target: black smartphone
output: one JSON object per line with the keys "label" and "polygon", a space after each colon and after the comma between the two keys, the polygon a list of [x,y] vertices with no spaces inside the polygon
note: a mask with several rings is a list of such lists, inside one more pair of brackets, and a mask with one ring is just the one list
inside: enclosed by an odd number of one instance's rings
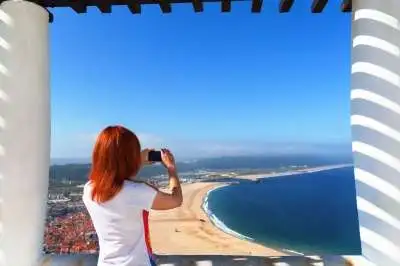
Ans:
{"label": "black smartphone", "polygon": [[161,162],[162,160],[161,155],[161,151],[149,151],[148,156],[148,161],[153,162]]}

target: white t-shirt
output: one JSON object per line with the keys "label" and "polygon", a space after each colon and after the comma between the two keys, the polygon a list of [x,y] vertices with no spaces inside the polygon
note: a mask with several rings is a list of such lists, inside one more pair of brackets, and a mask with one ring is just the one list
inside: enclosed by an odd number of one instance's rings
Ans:
{"label": "white t-shirt", "polygon": [[110,200],[103,203],[98,203],[92,200],[91,195],[92,186],[89,181],[84,187],[83,201],[89,213],[98,236],[100,249],[99,254],[98,266],[151,266],[156,265],[152,252],[150,242],[148,222],[148,215],[157,191],[144,183],[138,183],[130,181],[125,181],[122,190]]}

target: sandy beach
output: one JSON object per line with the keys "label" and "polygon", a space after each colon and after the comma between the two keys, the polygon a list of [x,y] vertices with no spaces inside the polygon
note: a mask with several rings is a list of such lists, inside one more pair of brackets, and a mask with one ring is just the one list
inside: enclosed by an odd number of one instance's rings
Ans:
{"label": "sandy beach", "polygon": [[[229,183],[202,182],[189,184],[182,184],[184,201],[182,207],[172,210],[160,212],[152,211],[150,214],[150,228],[151,240],[153,249],[156,254],[185,255],[197,255],[201,254],[216,255],[246,255],[269,256],[278,256],[291,255],[245,240],[240,239],[224,232],[212,224],[212,223],[201,207],[207,192],[217,187],[226,185]],[[270,177],[297,174],[303,172],[312,172],[337,168],[342,167],[347,165],[342,165],[338,166],[331,166],[306,169],[299,171],[290,171],[283,173],[269,173],[253,175],[237,176],[237,178],[253,180],[263,177],[270,178]]]}
{"label": "sandy beach", "polygon": [[273,250],[251,242],[234,237],[220,230],[212,224],[210,220],[204,212],[201,207],[204,197],[208,191],[218,186],[225,185],[221,183],[195,183],[182,185],[184,201],[183,205],[179,208],[173,210],[161,212],[150,212],[150,233],[153,250],[155,254],[194,255],[204,254],[211,255],[249,255],[272,256],[281,256],[286,254],[279,251]]}
{"label": "sandy beach", "polygon": [[264,178],[268,178],[282,176],[286,176],[298,174],[303,173],[309,173],[327,170],[329,170],[346,167],[351,166],[351,164],[341,164],[339,165],[333,165],[316,167],[301,169],[303,170],[297,170],[281,172],[265,173],[246,175],[238,175],[237,178],[245,179],[250,180],[256,181],[257,179]]}

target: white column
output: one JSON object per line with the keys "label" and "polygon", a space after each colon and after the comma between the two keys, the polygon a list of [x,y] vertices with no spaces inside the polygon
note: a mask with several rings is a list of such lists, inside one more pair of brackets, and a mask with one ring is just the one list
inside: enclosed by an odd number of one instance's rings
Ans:
{"label": "white column", "polygon": [[359,217],[363,256],[375,265],[381,266],[400,266],[400,75],[400,23],[400,0],[353,0],[352,36],[351,103],[352,145],[354,159],[357,195],[357,205]]}
{"label": "white column", "polygon": [[0,253],[0,266],[32,266],[37,264],[41,254],[47,196],[50,155],[50,100],[49,87],[48,12],[40,6],[26,1],[11,0],[2,3],[0,7]]}

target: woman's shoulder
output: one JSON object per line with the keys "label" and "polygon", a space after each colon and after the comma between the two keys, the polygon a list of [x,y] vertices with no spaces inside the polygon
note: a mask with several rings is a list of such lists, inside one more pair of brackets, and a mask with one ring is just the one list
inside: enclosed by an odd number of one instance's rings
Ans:
{"label": "woman's shoulder", "polygon": [[83,185],[83,188],[82,199],[85,201],[89,199],[91,199],[91,197],[92,185],[90,181],[89,181]]}
{"label": "woman's shoulder", "polygon": [[142,190],[155,189],[155,188],[147,183],[148,182],[142,181],[137,180],[139,181],[126,180],[124,184],[124,185],[127,189]]}
{"label": "woman's shoulder", "polygon": [[84,191],[92,188],[92,184],[90,180],[88,181],[83,185],[83,189]]}

